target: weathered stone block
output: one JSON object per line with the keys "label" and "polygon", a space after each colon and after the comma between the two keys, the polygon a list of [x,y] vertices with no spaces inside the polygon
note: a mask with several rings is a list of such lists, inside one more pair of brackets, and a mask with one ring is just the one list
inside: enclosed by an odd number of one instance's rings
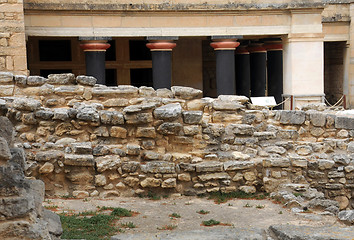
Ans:
{"label": "weathered stone block", "polygon": [[171,89],[174,95],[179,98],[187,100],[195,99],[196,98],[200,98],[203,96],[203,92],[201,90],[192,88],[191,87],[173,86]]}
{"label": "weathered stone block", "polygon": [[299,137],[299,133],[297,131],[293,130],[279,130],[277,133],[277,138],[284,139],[288,139],[295,140]]}
{"label": "weathered stone block", "polygon": [[149,110],[154,108],[159,104],[156,102],[152,101],[144,103],[133,105],[128,106],[123,109],[123,113],[125,114],[140,113],[138,112]]}
{"label": "weathered stone block", "polygon": [[209,134],[215,137],[219,137],[225,132],[225,128],[224,124],[220,124],[210,123],[206,126],[208,127],[203,128],[203,130],[202,132],[206,134]]}
{"label": "weathered stone block", "polygon": [[112,126],[110,131],[110,135],[111,137],[120,138],[126,138],[127,136],[127,131],[126,129],[122,127]]}
{"label": "weathered stone block", "polygon": [[0,132],[0,137],[3,137],[6,141],[10,147],[12,146],[14,134],[13,133],[13,125],[10,120],[6,117],[0,116],[0,127],[1,125]]}
{"label": "weathered stone block", "polygon": [[111,98],[103,102],[103,105],[106,107],[125,107],[129,105],[129,100],[124,98]]}
{"label": "weathered stone block", "polygon": [[253,186],[241,186],[240,185],[239,190],[249,194],[252,193],[256,193],[256,188]]}
{"label": "weathered stone block", "polygon": [[5,84],[14,82],[13,81],[13,77],[14,77],[12,73],[8,72],[0,72],[0,84]]}
{"label": "weathered stone block", "polygon": [[160,160],[162,158],[161,154],[160,154],[156,152],[151,151],[147,151],[142,154],[142,158],[146,161]]}
{"label": "weathered stone block", "polygon": [[95,175],[95,185],[98,186],[103,186],[107,184],[107,180],[105,176],[101,174],[97,175]]}
{"label": "weathered stone block", "polygon": [[289,167],[290,165],[290,160],[285,158],[277,158],[273,159],[267,159],[263,160],[263,167]]}
{"label": "weathered stone block", "polygon": [[115,170],[120,166],[121,162],[120,157],[115,155],[106,155],[108,156],[98,157],[95,160],[97,171],[101,173],[102,172],[109,170]]}
{"label": "weathered stone block", "polygon": [[188,173],[180,173],[182,174],[178,174],[178,180],[183,182],[187,182],[191,181],[191,175]]}
{"label": "weathered stone block", "polygon": [[81,155],[69,154],[65,154],[65,158],[64,163],[65,165],[74,166],[82,166],[93,167],[94,165],[95,164],[93,155]]}
{"label": "weathered stone block", "polygon": [[1,162],[5,162],[11,159],[11,153],[7,142],[5,138],[1,137],[0,138],[0,160]]}
{"label": "weathered stone block", "polygon": [[143,182],[142,180],[140,184],[143,188],[150,187],[159,187],[161,185],[162,181],[161,179],[151,178],[148,178],[144,179]]}
{"label": "weathered stone block", "polygon": [[241,170],[253,168],[255,165],[256,164],[252,161],[228,161],[223,163],[225,171],[228,171]]}
{"label": "weathered stone block", "polygon": [[44,165],[39,168],[39,173],[44,174],[48,174],[53,172],[54,170],[54,165],[52,163],[48,162],[47,161]]}
{"label": "weathered stone block", "polygon": [[334,166],[335,162],[331,160],[325,160],[321,159],[319,160],[318,161],[318,166],[320,170],[330,169]]}
{"label": "weathered stone block", "polygon": [[182,124],[178,123],[171,123],[165,122],[160,125],[157,130],[160,134],[167,135],[179,135],[183,128]]}
{"label": "weathered stone block", "polygon": [[60,96],[73,96],[82,95],[84,92],[84,87],[82,86],[78,86],[73,85],[69,86],[61,86],[57,87],[54,89],[54,93]]}
{"label": "weathered stone block", "polygon": [[223,163],[214,161],[208,161],[210,162],[205,162],[199,163],[195,165],[196,167],[196,172],[216,172],[223,171]]}
{"label": "weathered stone block", "polygon": [[165,180],[164,180],[161,185],[162,188],[175,188],[177,186],[176,181],[176,179],[174,178],[169,178]]}
{"label": "weathered stone block", "polygon": [[16,75],[14,78],[16,85],[23,87],[25,87],[27,83],[27,76],[25,75]]}
{"label": "weathered stone block", "polygon": [[143,86],[139,87],[139,96],[142,97],[156,97],[157,95],[156,90],[155,92],[154,88],[150,87]]}
{"label": "weathered stone block", "polygon": [[124,113],[124,118],[127,124],[138,124],[151,123],[153,121],[153,117],[152,113],[126,113],[125,115]]}
{"label": "weathered stone block", "polygon": [[94,131],[94,134],[98,136],[105,137],[109,137],[109,132],[107,128],[108,127],[103,126],[99,126],[101,127],[97,127]]}
{"label": "weathered stone block", "polygon": [[309,111],[311,112],[308,112],[311,124],[316,127],[324,127],[326,123],[326,119],[327,115],[319,112],[313,111]]}
{"label": "weathered stone block", "polygon": [[78,112],[77,113],[76,118],[80,120],[87,121],[98,122],[100,119],[99,114],[95,108],[91,106],[82,106],[77,109]]}
{"label": "weathered stone block", "polygon": [[276,132],[254,132],[253,136],[256,138],[258,138],[258,140],[264,140],[275,139],[276,137]]}
{"label": "weathered stone block", "polygon": [[9,96],[13,96],[14,92],[14,85],[0,85],[0,96],[3,97]]}
{"label": "weathered stone block", "polygon": [[154,117],[157,119],[167,120],[168,121],[172,121],[177,119],[181,117],[182,109],[181,105],[178,103],[172,103],[170,104],[164,105],[155,109],[153,113],[154,113]]}
{"label": "weathered stone block", "polygon": [[144,165],[141,165],[141,168],[142,172],[147,173],[159,173],[163,174],[170,173],[175,173],[175,164],[173,163],[162,161],[153,161],[148,163]]}
{"label": "weathered stone block", "polygon": [[42,108],[42,109],[35,112],[35,116],[38,118],[41,118],[47,120],[51,119],[54,115],[53,111],[51,109],[47,108]]}
{"label": "weathered stone block", "polygon": [[354,153],[354,141],[350,142],[347,146],[347,151],[350,152]]}
{"label": "weathered stone block", "polygon": [[229,124],[225,129],[225,134],[230,135],[234,134],[235,135],[247,135],[252,136],[255,130],[255,129],[253,126],[245,124]]}
{"label": "weathered stone block", "polygon": [[156,136],[156,132],[154,127],[139,127],[137,128],[136,137],[152,138],[155,138]]}
{"label": "weathered stone block", "polygon": [[40,162],[42,161],[46,161],[46,162],[50,161],[53,162],[61,160],[64,160],[64,153],[61,151],[55,150],[51,150],[49,151],[37,152],[35,156],[35,160]]}
{"label": "weathered stone block", "polygon": [[46,83],[47,81],[47,79],[43,77],[39,76],[29,76],[27,79],[27,85],[32,86],[40,86]]}
{"label": "weathered stone block", "polygon": [[198,175],[198,179],[203,182],[207,181],[216,180],[227,180],[232,178],[227,174],[228,173],[222,172],[220,173],[212,173],[208,174]]}
{"label": "weathered stone block", "polygon": [[197,125],[187,125],[189,126],[184,126],[183,129],[184,135],[191,136],[193,136],[201,133],[202,129],[201,126]]}
{"label": "weathered stone block", "polygon": [[65,121],[69,119],[68,109],[64,108],[56,108],[52,110],[54,110],[53,120],[54,119],[55,121],[55,119],[63,121]]}
{"label": "weathered stone block", "polygon": [[71,146],[73,153],[78,154],[92,154],[92,146],[91,142],[81,142],[77,143],[72,143]]}
{"label": "weathered stone block", "polygon": [[282,111],[278,111],[278,113],[276,113],[280,115],[280,123],[285,124],[291,124],[300,125],[304,123],[306,118],[306,115],[304,111],[294,111],[280,110]]}
{"label": "weathered stone block", "polygon": [[295,148],[295,152],[300,155],[302,156],[306,156],[311,154],[312,152],[313,154],[313,150],[311,146],[305,145],[301,145],[303,146],[298,146]]}
{"label": "weathered stone block", "polygon": [[76,77],[76,80],[78,84],[90,86],[94,86],[96,84],[97,80],[95,77],[91,76],[86,76],[80,75]]}
{"label": "weathered stone block", "polygon": [[15,98],[13,104],[14,108],[19,110],[26,111],[33,111],[38,110],[41,106],[41,102],[37,100],[30,98]]}
{"label": "weathered stone block", "polygon": [[337,115],[335,119],[335,128],[350,129],[354,129],[354,116],[343,116]]}
{"label": "weathered stone block", "polygon": [[308,164],[308,160],[307,159],[299,158],[291,158],[291,165],[294,167],[307,168]]}
{"label": "weathered stone block", "polygon": [[182,112],[184,123],[191,124],[196,124],[200,123],[201,120],[203,116],[203,112],[201,111],[184,111]]}
{"label": "weathered stone block", "polygon": [[126,148],[126,154],[129,155],[139,155],[141,150],[141,149],[140,145],[134,144],[128,144]]}
{"label": "weathered stone block", "polygon": [[52,74],[48,75],[48,78],[47,83],[55,85],[59,85],[74,84],[75,82],[75,75],[71,73],[64,73],[62,74]]}
{"label": "weathered stone block", "polygon": [[212,102],[212,106],[215,110],[220,111],[236,111],[242,108],[244,108],[245,107],[238,102],[236,101],[227,101],[215,100]]}
{"label": "weathered stone block", "polygon": [[345,223],[349,225],[354,225],[354,210],[345,210],[338,213],[338,218]]}
{"label": "weathered stone block", "polygon": [[269,153],[274,153],[282,155],[283,154],[286,152],[286,149],[280,146],[269,146],[264,149],[264,150]]}
{"label": "weathered stone block", "polygon": [[92,92],[93,96],[98,97],[107,97],[126,98],[131,98],[138,97],[138,88],[128,85],[121,85],[114,87],[100,86],[94,87]]}

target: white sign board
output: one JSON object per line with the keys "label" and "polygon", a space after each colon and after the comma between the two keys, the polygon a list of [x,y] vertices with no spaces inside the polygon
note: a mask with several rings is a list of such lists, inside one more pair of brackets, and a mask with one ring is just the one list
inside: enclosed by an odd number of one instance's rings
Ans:
{"label": "white sign board", "polygon": [[277,105],[274,97],[273,96],[269,96],[267,97],[251,97],[252,104],[258,106],[260,106],[273,107]]}

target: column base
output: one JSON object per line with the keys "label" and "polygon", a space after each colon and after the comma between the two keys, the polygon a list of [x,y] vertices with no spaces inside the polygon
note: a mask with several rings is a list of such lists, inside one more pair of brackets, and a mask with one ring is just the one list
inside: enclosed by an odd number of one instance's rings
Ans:
{"label": "column base", "polygon": [[324,103],[324,99],[325,95],[324,94],[304,95],[295,95],[283,94],[282,97],[283,97],[283,101],[285,101],[283,105],[283,109],[286,110],[296,110],[301,108],[302,106],[310,104],[323,103]]}

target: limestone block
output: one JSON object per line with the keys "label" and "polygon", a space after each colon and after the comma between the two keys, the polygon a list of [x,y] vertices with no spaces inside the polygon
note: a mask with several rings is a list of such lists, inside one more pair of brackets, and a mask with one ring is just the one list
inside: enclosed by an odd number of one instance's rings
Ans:
{"label": "limestone block", "polygon": [[[342,128],[339,132],[338,130],[337,137],[342,138],[348,138],[349,136],[349,132],[347,130],[343,129]],[[354,122],[354,117],[353,120]]]}
{"label": "limestone block", "polygon": [[8,84],[13,82],[13,77],[14,77],[12,73],[8,72],[0,72],[0,84]]}
{"label": "limestone block", "polygon": [[61,86],[57,87],[54,89],[54,93],[60,96],[72,96],[83,95],[84,91],[85,90],[83,86],[80,86],[73,85],[69,86]]}
{"label": "limestone block", "polygon": [[165,105],[164,105],[155,109],[153,112],[156,119],[171,121],[175,120],[181,117],[182,112],[182,108],[180,104],[181,103],[173,103]]}
{"label": "limestone block", "polygon": [[59,85],[74,84],[75,82],[75,75],[71,73],[64,73],[62,74],[52,74],[48,75],[48,78],[47,83],[55,85]]}
{"label": "limestone block", "polygon": [[243,174],[241,173],[236,173],[232,179],[232,181],[237,182],[243,180]]}
{"label": "limestone block", "polygon": [[158,105],[158,103],[153,101],[149,101],[151,102],[146,102],[139,104],[132,105],[128,106],[123,109],[123,113],[128,114],[134,113],[138,113],[143,111],[150,110],[154,108]]}
{"label": "limestone block", "polygon": [[253,181],[257,179],[257,178],[256,174],[252,171],[248,171],[250,172],[245,172],[244,175],[244,179],[247,181]]}
{"label": "limestone block", "polygon": [[325,131],[323,128],[319,127],[311,127],[310,130],[311,135],[317,137],[321,136]]}
{"label": "limestone block", "polygon": [[109,87],[101,85],[93,87],[92,93],[94,97],[107,97],[126,98],[133,98],[138,97],[138,88],[133,86],[127,85],[121,85],[113,87]]}
{"label": "limestone block", "polygon": [[201,134],[202,130],[201,126],[197,125],[186,125],[188,126],[183,126],[183,129],[184,135],[189,136],[193,136],[199,134]]}
{"label": "limestone block", "polygon": [[184,163],[180,163],[179,162],[178,167],[184,171],[189,172],[195,172],[196,169],[195,164]]}
{"label": "limestone block", "polygon": [[64,108],[55,108],[53,109],[54,113],[53,117],[54,121],[55,119],[63,121],[65,121],[69,119],[68,109]]}
{"label": "limestone block", "polygon": [[345,176],[344,172],[333,171],[329,171],[327,176],[329,177],[327,178],[341,178],[345,177]]}
{"label": "limestone block", "polygon": [[21,121],[24,123],[22,124],[34,125],[38,123],[34,113],[24,113],[21,118]]}
{"label": "limestone block", "polygon": [[250,156],[247,154],[242,153],[237,151],[233,151],[231,154],[233,159],[236,160],[242,160],[242,161],[250,159]]}
{"label": "limestone block", "polygon": [[157,95],[156,90],[155,92],[154,88],[150,87],[143,86],[139,87],[139,96],[142,97],[156,97]]}
{"label": "limestone block", "polygon": [[259,140],[261,141],[262,140],[266,140],[275,139],[276,137],[276,132],[254,132],[253,136]]}
{"label": "limestone block", "polygon": [[203,92],[201,90],[192,88],[190,87],[177,86],[173,86],[172,88],[171,86],[172,93],[178,98],[182,99],[189,100],[197,98],[201,98],[203,96]]}
{"label": "limestone block", "polygon": [[299,137],[299,133],[295,130],[279,130],[277,133],[277,138],[284,139],[288,139],[295,140]]}
{"label": "limestone block", "polygon": [[291,124],[300,125],[304,123],[306,118],[306,115],[304,111],[293,111],[281,110],[276,113],[280,115],[280,123],[285,124]]}
{"label": "limestone block", "polygon": [[0,138],[0,160],[1,162],[5,162],[11,159],[11,153],[9,148],[8,143],[5,138],[1,137]]}
{"label": "limestone block", "polygon": [[112,126],[110,130],[110,136],[112,137],[119,138],[123,138],[123,139],[127,137],[127,131],[126,129],[122,127]]}
{"label": "limestone block", "polygon": [[194,138],[193,137],[183,136],[175,136],[171,139],[172,141],[172,143],[180,144],[184,144],[193,145],[194,141]]}
{"label": "limestone block", "polygon": [[124,183],[129,186],[132,187],[136,187],[138,186],[140,181],[139,178],[133,177],[127,177],[124,179]]}
{"label": "limestone block", "polygon": [[354,210],[343,210],[345,211],[340,211],[338,214],[338,218],[345,223],[349,225],[353,225],[354,223]]}
{"label": "limestone block", "polygon": [[182,124],[178,123],[173,123],[165,122],[160,125],[157,130],[160,134],[167,135],[176,135],[180,134],[180,133],[183,129],[183,128]]}
{"label": "limestone block", "polygon": [[335,183],[331,184],[333,183],[329,183],[325,184],[325,189],[332,190],[340,190],[344,188],[345,187],[341,184],[337,184]]}
{"label": "limestone block", "polygon": [[218,111],[236,111],[242,108],[244,108],[245,107],[238,102],[236,101],[230,101],[214,100],[212,103],[213,110],[214,109]]}
{"label": "limestone block", "polygon": [[0,206],[0,214],[8,219],[18,218],[21,217],[25,216],[34,208],[34,204],[33,197],[31,196],[25,196],[21,197],[12,197],[2,198],[2,203]]}
{"label": "limestone block", "polygon": [[203,115],[203,112],[201,111],[184,111],[182,112],[184,123],[189,124],[199,124],[202,119]]}
{"label": "limestone block", "polygon": [[95,175],[95,185],[98,186],[103,186],[107,184],[107,180],[105,176],[101,174],[97,175]]}
{"label": "limestone block", "polygon": [[205,106],[212,100],[210,98],[207,100],[203,98],[204,99],[195,99],[187,102],[187,109],[191,111],[203,111]]}
{"label": "limestone block", "polygon": [[76,114],[77,119],[85,121],[99,122],[100,117],[99,114],[96,109],[92,106],[82,106],[77,109],[77,116]]}
{"label": "limestone block", "polygon": [[178,174],[178,180],[180,181],[187,182],[191,181],[191,175],[188,173],[180,173],[182,174]]}
{"label": "limestone block", "polygon": [[344,129],[350,129],[350,130],[354,129],[354,116],[343,116],[337,115],[335,119],[335,128]]}
{"label": "limestone block", "polygon": [[351,141],[347,146],[347,151],[350,152],[354,153],[354,141]]}
{"label": "limestone block", "polygon": [[119,156],[113,155],[106,155],[108,156],[104,156],[95,158],[95,162],[97,170],[99,173],[109,170],[115,170],[121,165],[121,161]]}
{"label": "limestone block", "polygon": [[136,113],[130,114],[132,113],[126,113],[125,115],[124,113],[124,118],[127,124],[142,124],[151,123],[153,121],[153,117],[152,113]]}
{"label": "limestone block", "polygon": [[101,193],[100,196],[103,198],[118,197],[120,196],[120,193],[118,191],[114,190],[109,190],[111,191],[106,191]]}
{"label": "limestone block", "polygon": [[299,158],[292,158],[290,159],[291,161],[291,165],[294,167],[307,168],[308,164],[308,160],[307,159]]}
{"label": "limestone block", "polygon": [[123,171],[123,172],[127,172],[130,173],[135,172],[139,170],[140,164],[139,162],[130,161],[128,162],[122,162],[122,166],[121,167]]}
{"label": "limestone block", "polygon": [[98,136],[104,137],[108,137],[110,136],[107,127],[103,126],[99,126],[101,127],[98,127],[94,130],[94,134]]}
{"label": "limestone block", "polygon": [[351,157],[346,154],[334,154],[332,155],[332,159],[333,159],[335,163],[343,165],[348,165],[350,163],[351,159]]}
{"label": "limestone block", "polygon": [[339,207],[339,206],[338,202],[333,200],[327,199],[313,198],[308,204],[309,208],[318,209],[324,209],[332,206]]}
{"label": "limestone block", "polygon": [[218,98],[219,100],[224,101],[232,102],[236,102],[236,101],[242,104],[244,104],[248,102],[249,100],[249,98],[245,96],[229,95],[219,95]]}
{"label": "limestone block", "polygon": [[223,163],[225,171],[228,171],[241,170],[253,168],[255,165],[256,164],[252,161],[228,161]]}
{"label": "limestone block", "polygon": [[108,146],[104,145],[98,145],[94,147],[93,150],[93,155],[96,156],[101,156],[110,154],[111,152]]}
{"label": "limestone block", "polygon": [[141,150],[141,149],[140,145],[134,144],[128,144],[126,148],[126,154],[129,155],[139,155]]}
{"label": "limestone block", "polygon": [[143,182],[142,180],[140,184],[143,188],[150,187],[159,187],[161,185],[162,181],[161,179],[151,178],[148,178],[144,179]]}
{"label": "limestone block", "polygon": [[27,79],[27,85],[32,86],[40,86],[46,83],[47,81],[47,79],[43,77],[39,76],[29,76]]}
{"label": "limestone block", "polygon": [[308,145],[301,145],[303,146],[298,146],[295,148],[295,152],[300,155],[302,156],[306,156],[311,154],[313,151],[312,147]]}
{"label": "limestone block", "polygon": [[92,182],[94,178],[93,176],[90,172],[86,171],[82,171],[80,168],[80,170],[69,172],[66,176],[70,181],[76,184],[88,184],[92,183]]}
{"label": "limestone block", "polygon": [[123,114],[117,111],[100,111],[99,113],[101,121],[103,124],[114,125],[120,125],[124,124],[124,118]]}
{"label": "limestone block", "polygon": [[48,162],[46,162],[43,166],[39,168],[39,173],[44,174],[48,174],[53,172],[54,170],[54,165],[52,163]]}
{"label": "limestone block", "polygon": [[326,123],[326,114],[321,113],[316,111],[310,111],[306,113],[309,115],[309,116],[311,124],[316,127],[324,127]]}
{"label": "limestone block", "polygon": [[87,191],[83,191],[75,190],[77,191],[73,191],[73,193],[72,193],[75,198],[79,199],[83,199],[89,197],[90,195]]}
{"label": "limestone block", "polygon": [[23,94],[19,94],[19,95],[34,96],[45,96],[50,95],[54,93],[54,86],[49,84],[45,84],[39,87],[28,87],[23,89]]}
{"label": "limestone block", "polygon": [[219,137],[225,132],[225,128],[224,124],[214,123],[210,123],[204,128],[203,129],[203,133],[212,135],[214,137]]}
{"label": "limestone block", "polygon": [[230,135],[234,134],[235,135],[245,135],[252,136],[255,131],[255,129],[253,126],[246,124],[229,124],[225,129],[225,134]]}
{"label": "limestone block", "polygon": [[13,107],[18,110],[27,111],[33,111],[38,110],[41,106],[41,102],[37,100],[30,98],[15,98],[13,103]]}
{"label": "limestone block", "polygon": [[165,180],[164,180],[161,185],[162,188],[175,188],[177,186],[176,182],[176,178],[169,178]]}
{"label": "limestone block", "polygon": [[96,84],[97,80],[95,77],[91,76],[88,76],[80,75],[76,77],[76,80],[78,84],[90,86],[94,86]]}
{"label": "limestone block", "polygon": [[92,154],[92,146],[91,142],[81,142],[77,143],[71,143],[71,146],[73,153],[78,154]]}
{"label": "limestone block", "polygon": [[233,144],[238,145],[244,145],[248,146],[252,145],[251,146],[255,144],[256,143],[258,143],[258,139],[257,138],[247,137],[236,137],[234,140]]}
{"label": "limestone block", "polygon": [[198,175],[198,179],[203,182],[207,181],[216,180],[227,180],[232,178],[227,174],[228,173],[222,172],[220,173],[212,173],[208,174]]}
{"label": "limestone block", "polygon": [[37,118],[41,118],[47,120],[51,119],[54,115],[54,112],[49,108],[41,108],[41,109],[35,112],[36,119]]}
{"label": "limestone block", "polygon": [[93,167],[95,162],[94,163],[94,159],[93,155],[83,155],[69,154],[65,154],[65,158],[64,163],[65,165],[74,166],[82,166]]}
{"label": "limestone block", "polygon": [[286,149],[280,146],[269,146],[264,149],[264,150],[269,153],[274,153],[282,155],[282,154],[286,153]]}
{"label": "limestone block", "polygon": [[263,167],[289,167],[290,165],[290,160],[286,158],[276,158],[272,159],[267,159],[263,160]]}
{"label": "limestone block", "polygon": [[148,163],[144,165],[141,165],[141,171],[145,173],[162,173],[160,174],[174,173],[176,172],[175,168],[175,164],[170,162],[160,161],[153,161]]}
{"label": "limestone block", "polygon": [[156,136],[156,132],[154,127],[138,127],[136,133],[136,137],[153,138],[157,137]]}
{"label": "limestone block", "polygon": [[161,160],[162,158],[161,154],[160,154],[156,152],[151,151],[147,151],[142,154],[142,158],[146,161],[148,161]]}
{"label": "limestone block", "polygon": [[256,193],[256,188],[253,186],[241,186],[240,185],[239,190],[249,194],[252,193]]}
{"label": "limestone block", "polygon": [[10,120],[6,117],[2,116],[0,116],[0,124],[1,128],[0,129],[0,137],[4,138],[10,147],[12,146],[13,138],[13,125]]}
{"label": "limestone block", "polygon": [[103,102],[103,105],[106,107],[125,107],[129,105],[129,100],[124,98],[111,98]]}
{"label": "limestone block", "polygon": [[204,162],[196,164],[196,172],[218,172],[223,171],[223,163],[215,161],[207,161],[209,162]]}
{"label": "limestone block", "polygon": [[64,160],[64,153],[62,151],[54,150],[48,150],[50,151],[37,152],[35,156],[35,160],[39,162],[51,162],[60,161]]}

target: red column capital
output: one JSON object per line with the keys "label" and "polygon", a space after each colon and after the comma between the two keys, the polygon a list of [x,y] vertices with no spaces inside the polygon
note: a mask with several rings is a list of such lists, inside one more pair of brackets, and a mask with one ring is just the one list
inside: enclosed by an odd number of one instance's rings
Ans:
{"label": "red column capital", "polygon": [[235,40],[229,39],[225,39],[223,40],[218,40],[211,43],[210,42],[210,46],[214,48],[214,50],[234,50],[241,44]]}
{"label": "red column capital", "polygon": [[163,41],[160,40],[156,41],[152,41],[146,44],[147,47],[152,51],[172,51],[172,49],[176,47],[176,43],[175,43],[172,41]]}
{"label": "red column capital", "polygon": [[108,41],[102,40],[85,40],[80,43],[80,47],[85,51],[106,51],[110,46],[111,45],[106,42]]}

